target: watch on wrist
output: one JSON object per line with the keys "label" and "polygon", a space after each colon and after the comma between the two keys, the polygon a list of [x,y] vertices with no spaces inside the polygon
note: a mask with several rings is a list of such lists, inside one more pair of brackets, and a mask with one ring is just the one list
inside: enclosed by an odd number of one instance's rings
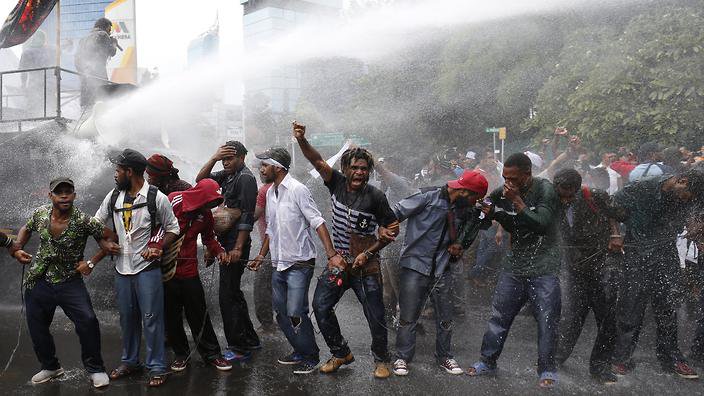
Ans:
{"label": "watch on wrist", "polygon": [[95,264],[90,260],[89,260],[86,262],[89,269],[93,269],[95,266]]}

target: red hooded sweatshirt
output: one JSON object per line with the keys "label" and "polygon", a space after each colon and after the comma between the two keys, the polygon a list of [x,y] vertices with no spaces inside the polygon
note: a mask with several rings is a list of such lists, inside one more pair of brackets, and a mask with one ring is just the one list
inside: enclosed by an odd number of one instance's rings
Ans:
{"label": "red hooded sweatshirt", "polygon": [[182,232],[186,232],[177,260],[175,278],[182,279],[198,277],[197,238],[200,233],[202,242],[214,257],[225,250],[215,238],[214,229],[214,221],[210,209],[202,209],[204,205],[215,200],[222,202],[223,198],[219,192],[220,186],[214,180],[206,178],[201,180],[193,187],[184,191],[172,192],[168,197],[172,205],[173,211],[178,220]]}

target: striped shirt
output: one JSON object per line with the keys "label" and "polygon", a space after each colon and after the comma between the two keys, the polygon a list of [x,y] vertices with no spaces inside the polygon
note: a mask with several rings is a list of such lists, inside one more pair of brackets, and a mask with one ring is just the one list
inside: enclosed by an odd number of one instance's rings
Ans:
{"label": "striped shirt", "polygon": [[375,235],[378,226],[387,226],[396,220],[386,197],[382,191],[375,187],[368,184],[360,191],[347,191],[347,178],[340,172],[334,169],[331,180],[326,183],[331,195],[332,205],[332,224],[333,240],[336,250],[345,253],[350,253],[350,241],[352,233],[360,235]]}

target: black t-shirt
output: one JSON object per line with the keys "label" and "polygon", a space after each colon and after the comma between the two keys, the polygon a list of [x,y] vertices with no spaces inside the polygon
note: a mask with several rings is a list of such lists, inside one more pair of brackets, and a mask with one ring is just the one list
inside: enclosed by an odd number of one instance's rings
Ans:
{"label": "black t-shirt", "polygon": [[331,195],[333,219],[332,223],[333,239],[336,249],[349,253],[351,232],[360,235],[374,235],[378,226],[387,226],[397,220],[384,193],[377,188],[368,184],[361,190],[352,192],[347,190],[347,181],[345,176],[337,170],[333,170],[331,180],[325,183]]}

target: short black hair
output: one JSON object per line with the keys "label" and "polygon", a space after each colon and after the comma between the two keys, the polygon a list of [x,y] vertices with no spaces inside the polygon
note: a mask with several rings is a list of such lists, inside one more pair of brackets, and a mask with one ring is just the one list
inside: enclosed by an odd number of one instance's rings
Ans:
{"label": "short black hair", "polygon": [[518,152],[520,153],[514,153],[509,156],[504,163],[504,167],[518,167],[521,171],[526,172],[531,172],[532,168],[532,163],[529,157],[526,154]]}
{"label": "short black hair", "polygon": [[342,169],[345,169],[350,166],[354,160],[361,159],[366,160],[370,171],[372,171],[374,167],[374,162],[372,154],[368,150],[358,147],[347,149],[342,155],[340,160]]}
{"label": "short black hair", "polygon": [[103,17],[104,18],[99,18],[94,24],[94,28],[97,28],[103,30],[107,29],[112,27],[112,23],[113,22],[108,19]]}
{"label": "short black hair", "polygon": [[228,146],[232,147],[237,151],[237,155],[240,156],[244,157],[249,152],[246,148],[241,142],[232,140],[226,142],[225,145]]}
{"label": "short black hair", "polygon": [[582,184],[582,178],[580,174],[576,170],[568,168],[564,168],[556,173],[553,179],[553,184],[557,187],[561,187],[567,189],[579,189]]}
{"label": "short black hair", "polygon": [[687,178],[688,190],[696,197],[693,199],[700,201],[704,200],[704,172],[694,169],[690,169],[676,175],[679,178]]}

